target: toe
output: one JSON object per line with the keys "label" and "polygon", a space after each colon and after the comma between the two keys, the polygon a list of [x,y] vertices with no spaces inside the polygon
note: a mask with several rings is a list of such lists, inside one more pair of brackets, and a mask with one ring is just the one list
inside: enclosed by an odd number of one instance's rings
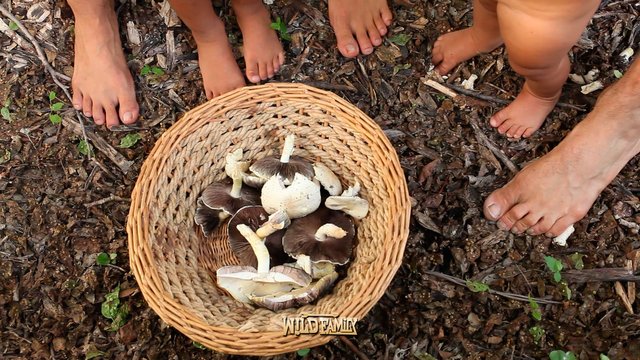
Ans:
{"label": "toe", "polygon": [[359,51],[357,42],[354,38],[350,28],[345,22],[339,22],[334,25],[334,29],[336,36],[337,44],[338,48],[342,55],[349,58],[357,56]]}
{"label": "toe", "polygon": [[280,66],[284,65],[285,59],[285,54],[284,52],[280,52],[277,57],[279,65]]}
{"label": "toe", "polygon": [[108,105],[104,107],[104,109],[106,118],[106,122],[107,128],[110,128],[119,124],[120,123],[119,118],[118,111],[117,113],[115,105]]}
{"label": "toe", "polygon": [[382,43],[382,39],[378,30],[375,26],[375,23],[371,23],[367,30],[371,44],[374,46],[378,46]]}
{"label": "toe", "polygon": [[504,187],[495,191],[491,194],[487,198],[484,203],[483,210],[485,217],[490,220],[495,221],[499,219],[508,211],[518,202],[518,197],[511,192],[508,187]]}
{"label": "toe", "polygon": [[517,130],[514,132],[513,137],[518,139],[522,138],[527,128],[523,126],[518,126]]}
{"label": "toe", "polygon": [[364,31],[357,33],[357,35],[356,35],[361,52],[365,55],[370,55],[373,51],[373,45],[372,45],[368,35],[364,29],[362,30]]}
{"label": "toe", "polygon": [[263,62],[258,65],[259,75],[261,80],[267,80],[268,78],[268,70],[266,62]]}
{"label": "toe", "polygon": [[74,86],[72,90],[73,94],[72,99],[72,103],[73,107],[77,110],[82,110],[83,101],[83,97],[81,91]]}
{"label": "toe", "polygon": [[94,120],[94,121],[97,125],[101,125],[104,124],[105,120],[105,115],[103,107],[98,103],[94,102],[93,104],[92,111],[92,116]]}
{"label": "toe", "polygon": [[268,78],[273,78],[275,74],[274,68],[273,67],[273,63],[268,61],[265,65],[267,69]]}
{"label": "toe", "polygon": [[531,228],[534,225],[539,221],[541,217],[539,214],[530,212],[524,217],[516,222],[512,230],[515,232],[519,234],[524,232]]}
{"label": "toe", "polygon": [[535,131],[535,129],[529,127],[525,129],[522,136],[525,138],[527,138],[531,136]]}
{"label": "toe", "polygon": [[388,7],[384,6],[380,13],[382,19],[387,26],[389,26],[392,24],[393,16],[392,12],[391,11]]}
{"label": "toe", "polygon": [[547,231],[545,232],[546,236],[551,237],[556,237],[563,233],[570,226],[574,224],[574,221],[568,216],[564,216],[557,220],[553,226]]}
{"label": "toe", "polygon": [[260,81],[260,77],[259,72],[258,63],[254,62],[247,62],[246,67],[246,75],[248,80],[253,83],[259,83]]}
{"label": "toe", "polygon": [[135,97],[135,93],[128,92],[121,94],[118,98],[119,112],[119,117],[121,121],[125,124],[130,124],[134,123],[138,120],[139,112],[139,106],[137,102]]}
{"label": "toe", "polygon": [[498,132],[501,134],[506,134],[513,125],[510,121],[504,121],[498,128]]}
{"label": "toe", "polygon": [[503,111],[500,111],[492,116],[490,119],[490,125],[495,128],[497,128],[501,126],[506,120],[507,119],[502,112]]}
{"label": "toe", "polygon": [[517,138],[521,137],[519,135],[521,132],[521,126],[513,124],[507,131],[507,136],[513,138]]}
{"label": "toe", "polygon": [[514,206],[507,212],[498,220],[498,227],[504,230],[511,230],[516,223],[521,219],[525,217],[529,212],[529,207],[522,204],[518,204]]}
{"label": "toe", "polygon": [[275,57],[273,60],[273,69],[275,73],[278,73],[280,71],[281,65],[278,57]]}
{"label": "toe", "polygon": [[92,110],[93,104],[92,99],[88,96],[84,96],[83,99],[82,107],[84,115],[88,117],[92,117]]}
{"label": "toe", "polygon": [[538,235],[547,233],[549,231],[556,221],[556,217],[551,215],[546,215],[548,216],[544,216],[526,232],[530,235]]}
{"label": "toe", "polygon": [[374,20],[375,27],[376,27],[380,36],[383,36],[387,34],[388,28],[387,30],[387,26],[384,22],[381,17],[375,17]]}

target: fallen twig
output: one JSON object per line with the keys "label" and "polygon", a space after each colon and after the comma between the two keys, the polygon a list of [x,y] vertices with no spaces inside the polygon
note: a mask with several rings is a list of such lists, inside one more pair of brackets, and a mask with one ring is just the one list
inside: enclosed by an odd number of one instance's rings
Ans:
{"label": "fallen twig", "polygon": [[339,339],[360,359],[363,360],[367,360],[370,358],[363,353],[348,339],[344,336],[339,336]]}
{"label": "fallen twig", "polygon": [[494,155],[504,163],[504,165],[508,167],[511,172],[516,173],[519,171],[518,167],[499,149],[495,146],[481,130],[477,121],[477,112],[474,110],[469,118],[469,120],[474,131],[478,142],[489,149]]}
{"label": "fallen twig", "polygon": [[562,272],[562,277],[566,279],[569,282],[581,283],[586,282],[600,282],[623,281],[640,281],[640,276],[634,275],[632,270],[621,268],[593,268],[595,269],[567,270]]}
{"label": "fallen twig", "polygon": [[[425,274],[433,276],[438,278],[443,279],[462,286],[467,287],[467,283],[465,280],[449,275],[434,271],[425,271]],[[529,296],[506,292],[498,291],[499,290],[488,289],[487,291],[488,293],[523,302],[529,302]],[[539,298],[530,298],[541,304],[560,304],[561,302]]]}
{"label": "fallen twig", "polygon": [[105,198],[89,203],[84,204],[84,206],[88,208],[91,207],[104,204],[108,202],[115,201],[125,201],[127,202],[131,200],[127,198],[122,198],[122,197],[111,194],[109,197]]}
{"label": "fallen twig", "polygon": [[[443,83],[441,85],[460,93],[464,95],[474,97],[478,99],[496,103],[502,105],[506,105],[510,104],[513,100],[507,100],[498,98],[493,96],[487,95],[482,94],[476,91],[466,89],[462,87],[453,84]],[[576,105],[561,102],[557,102],[556,106],[566,108],[574,109],[580,111],[587,111],[584,108]]]}
{"label": "fallen twig", "polygon": [[615,281],[615,290],[616,294],[620,297],[621,301],[628,313],[633,314],[634,314],[633,308],[622,285],[619,281]]}
{"label": "fallen twig", "polygon": [[454,99],[459,95],[453,91],[446,86],[431,79],[427,79],[423,78],[421,80],[425,85],[430,87]]}

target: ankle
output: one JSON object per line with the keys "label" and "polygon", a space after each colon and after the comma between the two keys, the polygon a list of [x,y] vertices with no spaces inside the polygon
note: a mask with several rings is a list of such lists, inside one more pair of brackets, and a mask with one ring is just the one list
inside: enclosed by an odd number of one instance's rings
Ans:
{"label": "ankle", "polygon": [[92,19],[101,18],[107,14],[111,14],[115,16],[115,5],[113,0],[94,0],[90,1],[82,0],[68,0],[68,3],[74,14],[75,21],[88,21]]}
{"label": "ankle", "polygon": [[216,16],[214,20],[206,27],[201,29],[199,28],[190,28],[193,37],[197,44],[209,43],[213,43],[223,41],[227,41],[227,37],[224,24],[221,19]]}

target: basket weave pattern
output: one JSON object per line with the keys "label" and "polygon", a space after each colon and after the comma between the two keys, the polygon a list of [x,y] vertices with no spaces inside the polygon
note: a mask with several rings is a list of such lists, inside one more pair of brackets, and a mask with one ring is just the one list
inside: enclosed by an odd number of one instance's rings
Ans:
{"label": "basket weave pattern", "polygon": [[[272,355],[320,345],[330,341],[333,336],[317,335],[283,336],[283,317],[299,314],[330,314],[343,317],[363,318],[383,294],[400,265],[408,233],[410,206],[406,183],[395,150],[378,126],[361,111],[334,94],[299,84],[272,84],[238,89],[193,109],[162,135],[145,161],[133,192],[127,227],[131,267],[147,302],[162,319],[193,340],[218,351],[231,354]],[[370,213],[357,224],[357,244],[346,277],[339,280],[332,291],[314,304],[275,312],[239,303],[215,286],[215,272],[219,267],[238,263],[228,244],[224,230],[220,230],[210,239],[203,238],[194,224],[196,201],[203,189],[209,184],[224,178],[224,160],[228,153],[239,148],[244,149],[244,159],[254,160],[280,152],[286,134],[296,134],[296,154],[325,164],[340,177],[345,188],[359,181],[362,189],[359,195],[370,202]]]}

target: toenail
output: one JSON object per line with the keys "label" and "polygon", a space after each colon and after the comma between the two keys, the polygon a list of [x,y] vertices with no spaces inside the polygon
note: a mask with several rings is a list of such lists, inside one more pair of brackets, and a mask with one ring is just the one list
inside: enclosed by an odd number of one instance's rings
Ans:
{"label": "toenail", "polygon": [[130,112],[126,112],[123,116],[123,122],[128,123],[132,121],[133,119],[133,114]]}
{"label": "toenail", "polygon": [[529,235],[534,235],[535,231],[534,230],[530,228],[531,229],[529,229],[525,232]]}
{"label": "toenail", "polygon": [[367,55],[372,53],[373,49],[371,48],[365,48],[367,49],[363,49],[363,54]]}
{"label": "toenail", "polygon": [[553,234],[549,233],[548,233],[545,234],[546,237],[551,237],[549,238],[554,237]]}
{"label": "toenail", "polygon": [[495,219],[499,217],[500,213],[500,209],[498,205],[496,204],[489,204],[487,208],[488,213]]}
{"label": "toenail", "polygon": [[260,77],[258,76],[253,76],[249,79],[253,82],[256,83],[260,81]]}
{"label": "toenail", "polygon": [[350,44],[346,46],[346,49],[348,53],[354,53],[356,51],[356,47],[354,45]]}
{"label": "toenail", "polygon": [[79,110],[83,109],[81,108],[83,107],[79,104],[75,104],[73,105],[74,109]]}
{"label": "toenail", "polygon": [[84,112],[84,115],[87,117],[91,117],[92,116],[90,112]]}

